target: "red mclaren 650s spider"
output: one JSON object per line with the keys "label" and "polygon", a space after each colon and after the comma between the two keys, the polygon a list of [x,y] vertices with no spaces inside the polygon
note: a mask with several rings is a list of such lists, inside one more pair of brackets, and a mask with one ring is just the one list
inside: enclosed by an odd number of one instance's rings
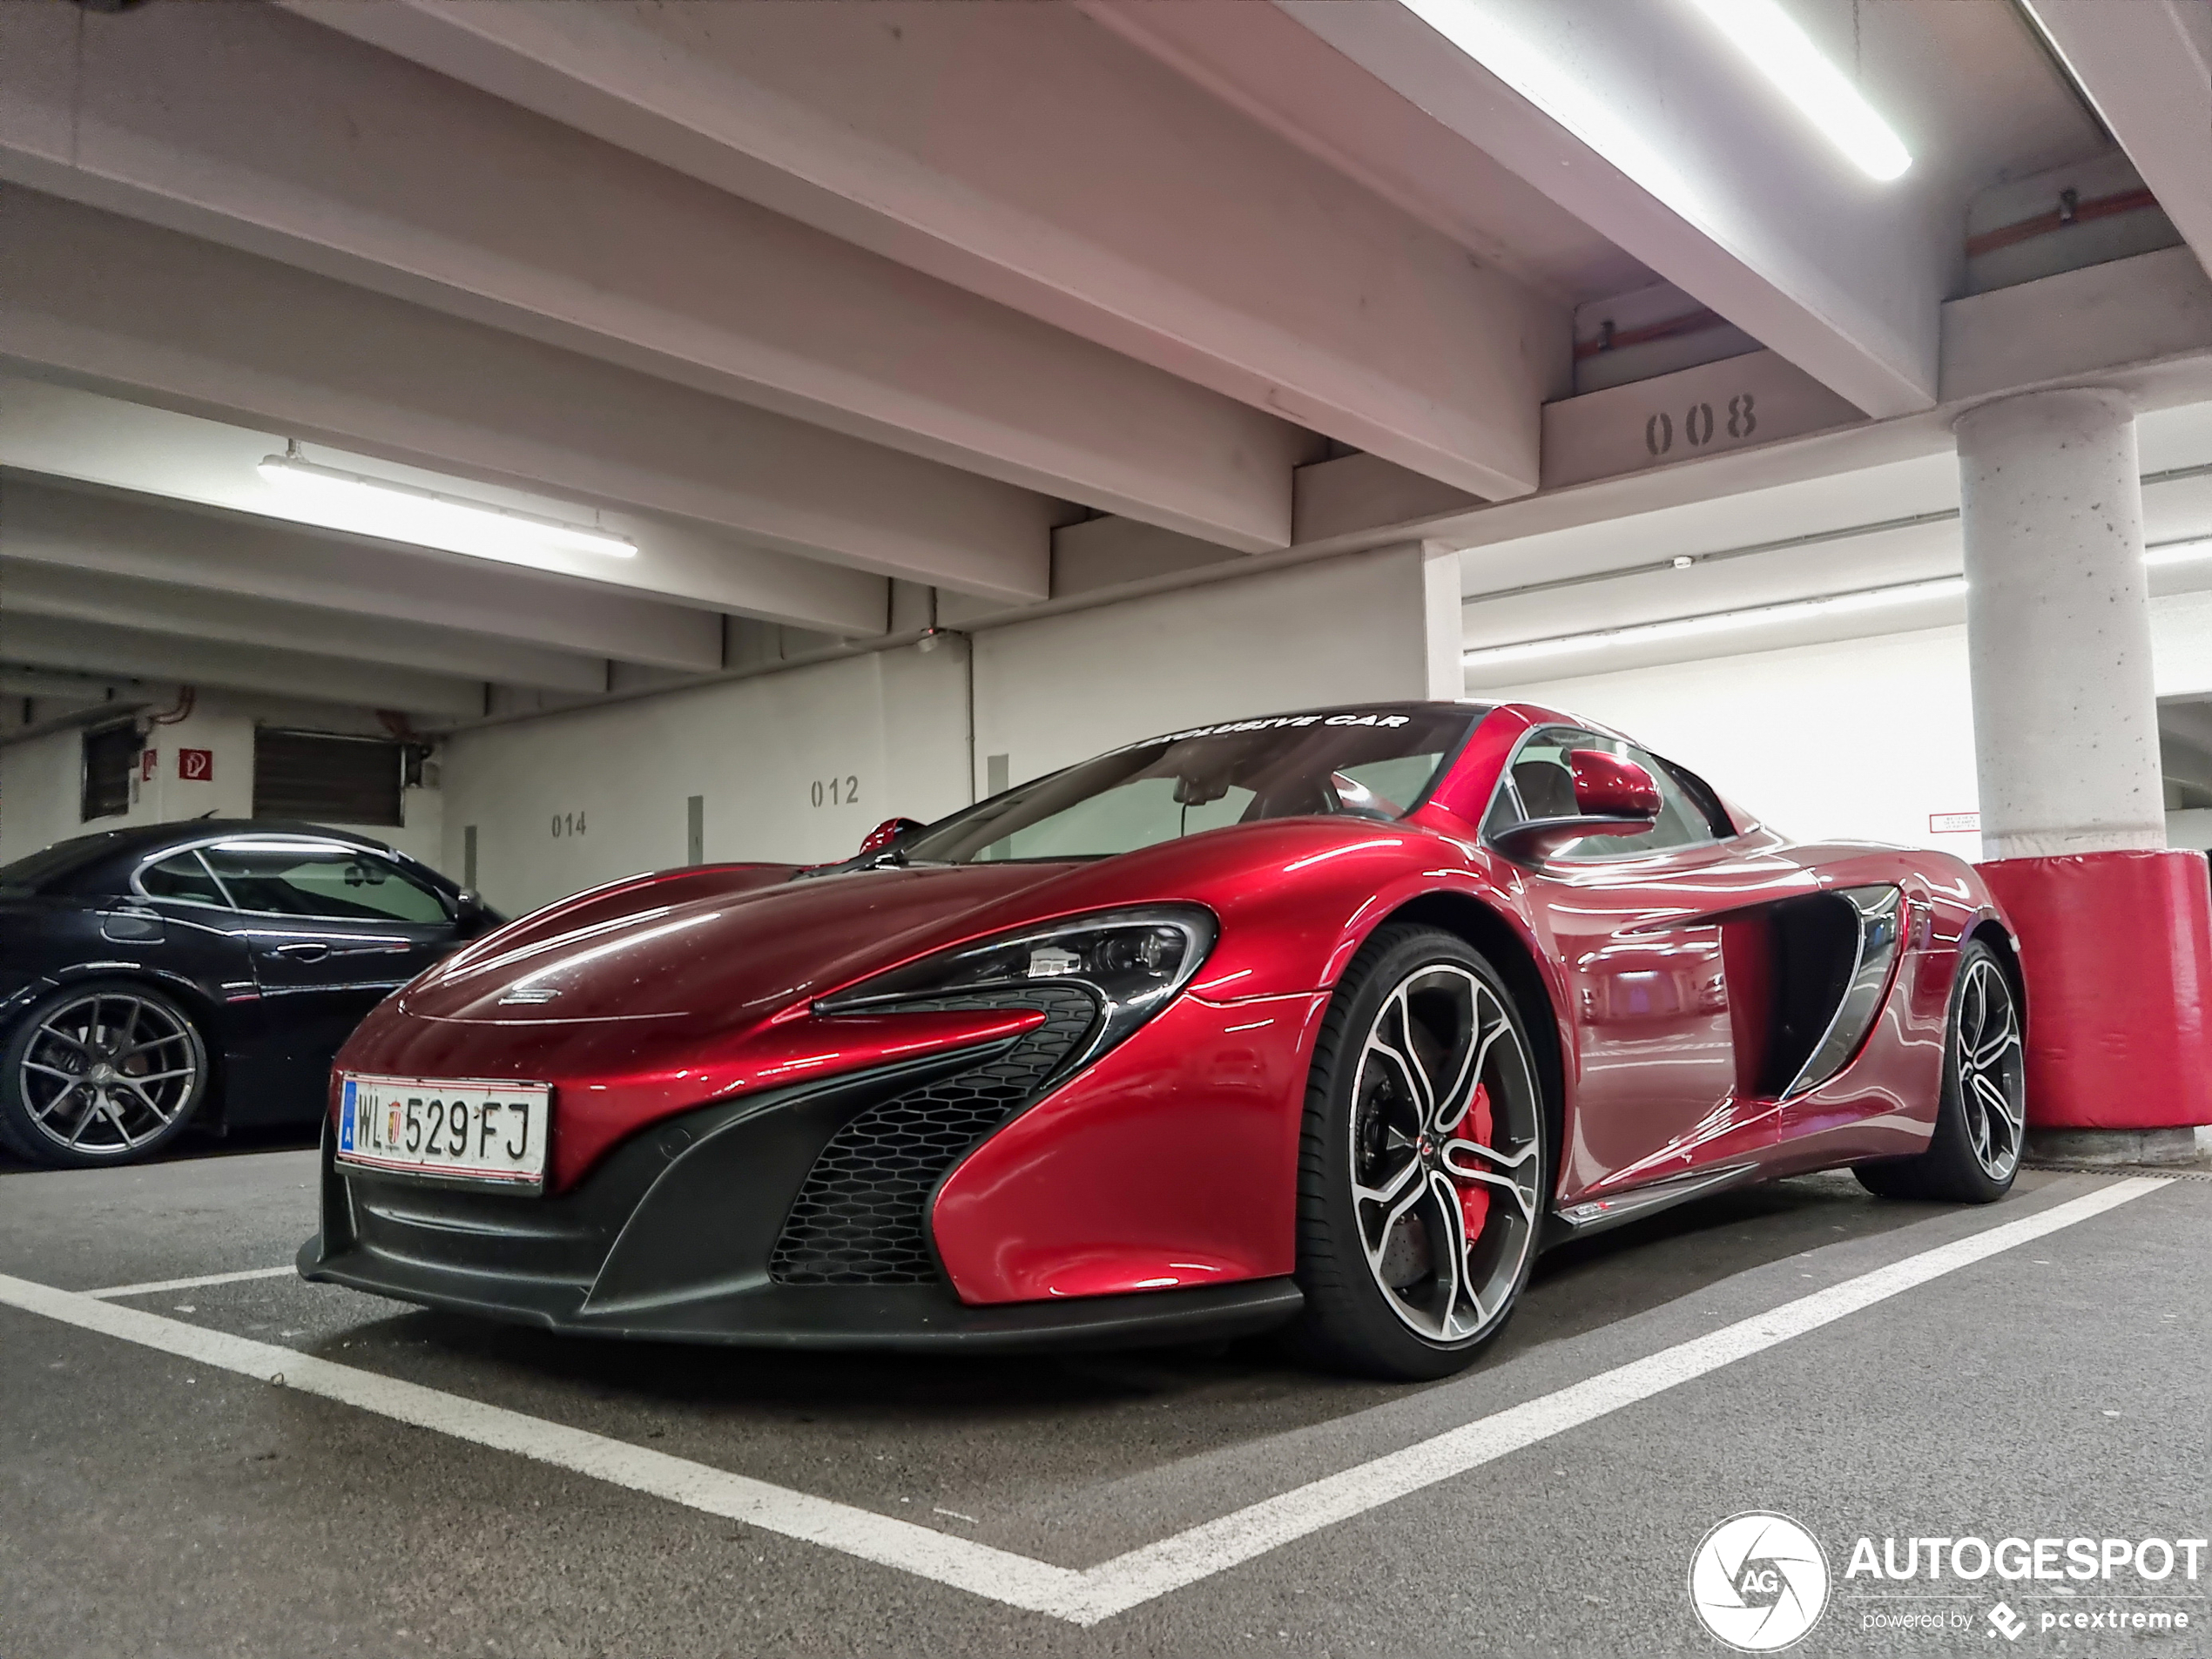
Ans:
{"label": "red mclaren 650s spider", "polygon": [[1282,1327],[1312,1360],[1378,1376],[1433,1379],[1464,1366],[1508,1318],[1540,1249],[1737,1184],[1846,1165],[1875,1193],[1990,1202],[2011,1186],[2024,1137],[2023,994],[2013,932],[1973,867],[1945,854],[1856,844],[1794,846],[1621,735],[1528,705],[1393,704],[1244,718],[1135,743],[924,826],[896,819],[840,866],[720,865],[637,876],[569,898],[469,943],[378,1008],[337,1056],[325,1137],[320,1230],[300,1254],[306,1278],[566,1332],[762,1346],[1002,1348],[1177,1344]]}

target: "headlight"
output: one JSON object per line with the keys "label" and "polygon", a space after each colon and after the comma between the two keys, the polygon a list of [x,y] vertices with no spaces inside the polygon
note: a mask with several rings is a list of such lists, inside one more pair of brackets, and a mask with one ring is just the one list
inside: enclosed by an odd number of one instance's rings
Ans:
{"label": "headlight", "polygon": [[995,992],[1017,993],[1026,987],[1081,987],[1100,1001],[1103,1022],[1082,1058],[1091,1058],[1123,1040],[1169,1002],[1197,973],[1215,942],[1217,928],[1211,914],[1197,907],[1163,906],[1071,919],[939,954],[892,971],[817,1002],[817,1011],[828,1015],[882,1010],[888,1005],[950,996],[988,998]]}

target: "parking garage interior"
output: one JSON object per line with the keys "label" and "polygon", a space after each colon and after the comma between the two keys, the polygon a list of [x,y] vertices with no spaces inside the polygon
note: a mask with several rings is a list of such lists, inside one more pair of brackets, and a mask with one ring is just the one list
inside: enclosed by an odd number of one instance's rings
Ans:
{"label": "parking garage interior", "polygon": [[[0,1120],[0,1654],[1840,1653],[2212,1651],[2212,1426],[2205,1394],[2212,1072],[2212,4],[2204,0],[21,0],[0,10],[0,943],[7,1065],[74,983],[161,985],[135,954],[172,896],[138,880],[71,960],[33,958],[10,871],[88,835],[206,850],[280,832],[336,836],[346,882],[418,881],[435,956],[651,873],[823,870],[1125,746],[1308,711],[1535,709],[1710,784],[1717,826],[1853,859],[1877,843],[1986,887],[2025,1013],[2025,1154],[2001,1203],[1877,1196],[1842,1163],[1693,1193],[1535,1256],[1510,1325],[1454,1375],[1386,1382],[1242,1325],[1008,1352],[614,1342],[301,1278],[328,1217],[327,1068],[226,1062],[144,1157],[53,1157]],[[1744,1514],[1780,1516],[1817,1543],[1819,1596],[1777,1566],[1746,1635],[1700,1588],[1697,1562]],[[1318,1028],[1365,931],[1303,993]],[[1275,1105],[1305,1111],[1311,1043]],[[282,963],[235,993],[274,1006]]]}

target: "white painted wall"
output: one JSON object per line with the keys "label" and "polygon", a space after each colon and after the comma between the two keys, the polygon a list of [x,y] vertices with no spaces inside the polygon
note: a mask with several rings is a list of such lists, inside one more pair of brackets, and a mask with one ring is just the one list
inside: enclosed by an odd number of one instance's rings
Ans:
{"label": "white painted wall", "polygon": [[2191,809],[2167,813],[2166,818],[2168,847],[2185,848],[2212,852],[2212,809]]}
{"label": "white painted wall", "polygon": [[[1483,690],[1483,697],[1542,702],[1619,728],[1703,775],[1723,793],[1792,838],[1867,839],[1944,848],[1972,860],[1981,856],[1978,833],[1932,833],[1931,815],[1977,811],[1972,706],[1964,626],[1947,626]],[[2212,592],[2158,596],[2152,600],[2154,659],[2159,696],[2212,692]],[[2195,831],[2168,821],[2179,846]]]}
{"label": "white painted wall", "polygon": [[79,825],[80,733],[70,729],[0,747],[0,863],[10,862],[53,841],[95,826]]}
{"label": "white painted wall", "polygon": [[989,756],[1008,755],[1008,780],[1015,784],[1129,741],[1187,725],[1332,703],[1459,697],[1459,556],[1408,546],[1291,567],[991,630],[974,636],[977,788],[983,791]]}
{"label": "white painted wall", "polygon": [[1824,644],[1486,691],[1485,696],[1543,703],[1622,730],[1703,776],[1723,794],[1794,839],[1868,839],[1944,848],[1972,859],[1979,854],[1978,833],[1931,834],[1930,814],[1976,811],[1977,797],[1965,630],[1956,627]]}
{"label": "white painted wall", "polygon": [[477,886],[495,907],[515,914],[590,885],[685,862],[688,797],[703,796],[705,859],[822,863],[851,856],[871,827],[894,814],[930,819],[968,803],[966,647],[952,637],[927,654],[912,647],[454,734],[444,752],[445,867],[460,874],[468,826],[477,828]]}
{"label": "white painted wall", "polygon": [[[446,867],[461,873],[468,826],[477,829],[477,884],[493,905],[514,914],[590,885],[685,861],[687,797],[704,796],[705,859],[823,863],[849,856],[868,830],[891,815],[930,819],[965,805],[988,787],[989,757],[1009,757],[1009,781],[1022,781],[1126,741],[1184,725],[1322,703],[1454,695],[1459,675],[1457,556],[1411,546],[1234,579],[948,638],[933,654],[912,647],[454,734],[444,754]],[[970,786],[970,657],[972,653],[974,772]]]}
{"label": "white painted wall", "polygon": [[[253,731],[257,725],[378,736],[389,734],[370,710],[203,691],[185,719],[154,727],[146,741],[156,754],[153,779],[133,782],[132,806],[125,815],[80,820],[82,728],[64,729],[0,748],[0,862],[10,861],[58,840],[102,830],[207,816],[246,818],[252,814]],[[434,787],[406,790],[402,802],[404,826],[347,826],[440,866],[442,827],[441,791]],[[205,781],[179,778],[177,752],[185,748],[209,750],[213,759],[213,778]]]}

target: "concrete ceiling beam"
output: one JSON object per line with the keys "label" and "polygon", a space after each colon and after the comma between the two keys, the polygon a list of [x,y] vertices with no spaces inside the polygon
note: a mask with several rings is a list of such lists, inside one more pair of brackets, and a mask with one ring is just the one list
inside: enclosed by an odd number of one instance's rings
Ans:
{"label": "concrete ceiling beam", "polygon": [[1955,233],[1920,191],[1868,181],[1768,92],[1716,32],[1687,8],[1623,6],[1615,0],[1405,0],[1405,3],[1341,4],[1333,0],[1278,0],[1280,8],[1480,152],[1870,415],[1886,417],[1926,408],[1936,401],[1939,307],[1953,259]]}
{"label": "concrete ceiling beam", "polygon": [[166,226],[1023,487],[1257,552],[1290,541],[1291,470],[1315,441],[1288,421],[1123,356],[386,52],[267,7],[153,8],[127,17],[20,5],[0,12],[0,172],[30,185]]}
{"label": "concrete ceiling beam", "polygon": [[2116,6],[2105,0],[2023,0],[2028,10],[2199,260],[2212,272],[2212,6],[2202,0],[2132,0]]}
{"label": "concrete ceiling beam", "polygon": [[1537,483],[1538,403],[1561,388],[1570,360],[1565,309],[1471,258],[1450,239],[1293,145],[1069,7],[916,4],[658,7],[601,3],[494,6],[291,0],[292,10],[1158,368],[1489,499],[1525,494]]}
{"label": "concrete ceiling beam", "polygon": [[36,566],[198,592],[220,606],[267,603],[344,614],[368,624],[467,634],[564,663],[613,659],[707,673],[722,667],[722,618],[711,613],[621,595],[599,594],[577,584],[259,521],[66,488],[10,471],[2,481],[6,510],[0,516],[0,555],[17,570]]}
{"label": "concrete ceiling beam", "polygon": [[[35,372],[174,409],[441,473],[713,529],[723,539],[715,559],[671,559],[657,570],[645,546],[620,570],[596,554],[572,555],[573,573],[655,587],[670,597],[732,610],[745,608],[705,579],[722,570],[738,588],[756,571],[788,591],[852,596],[853,570],[1020,601],[1045,597],[1053,499],[232,248],[15,185],[0,186],[0,355]],[[876,617],[885,604],[880,582],[872,588]]]}
{"label": "concrete ceiling beam", "polygon": [[119,675],[96,676],[0,664],[0,695],[29,698],[92,705],[121,700],[118,693],[133,699],[130,705],[136,706],[136,697],[153,690],[134,677]]}
{"label": "concrete ceiling beam", "polygon": [[[2185,248],[2171,247],[2055,274],[2033,282],[1951,300],[1942,306],[1941,403],[1931,410],[1881,420],[1849,420],[1829,401],[1802,396],[1794,411],[1760,401],[1761,425],[1739,442],[1727,433],[1728,393],[1771,367],[1764,353],[1682,371],[1647,382],[1563,400],[1547,409],[1550,448],[1581,462],[1573,482],[1527,498],[1437,516],[1391,531],[1473,547],[1697,503],[1952,450],[1951,420],[1977,401],[2087,380],[2128,392],[2142,412],[2212,401],[2212,279]],[[1689,407],[1703,399],[1714,408],[1713,442],[1700,449],[1680,441],[1655,458],[1645,432],[1649,416],[1673,410],[1678,435]],[[1645,400],[1623,414],[1623,395]]]}
{"label": "concrete ceiling beam", "polygon": [[0,659],[25,665],[86,673],[107,673],[280,695],[416,714],[462,718],[481,715],[484,705],[484,682],[454,676],[331,659],[301,651],[182,638],[98,624],[23,615],[11,609],[0,613]]}
{"label": "concrete ceiling beam", "polygon": [[599,694],[608,689],[608,662],[436,626],[101,574],[78,567],[16,560],[6,556],[7,530],[0,524],[0,587],[10,611],[23,616],[86,622],[200,640],[304,651],[351,661],[449,674],[457,667],[486,679],[550,690]]}

